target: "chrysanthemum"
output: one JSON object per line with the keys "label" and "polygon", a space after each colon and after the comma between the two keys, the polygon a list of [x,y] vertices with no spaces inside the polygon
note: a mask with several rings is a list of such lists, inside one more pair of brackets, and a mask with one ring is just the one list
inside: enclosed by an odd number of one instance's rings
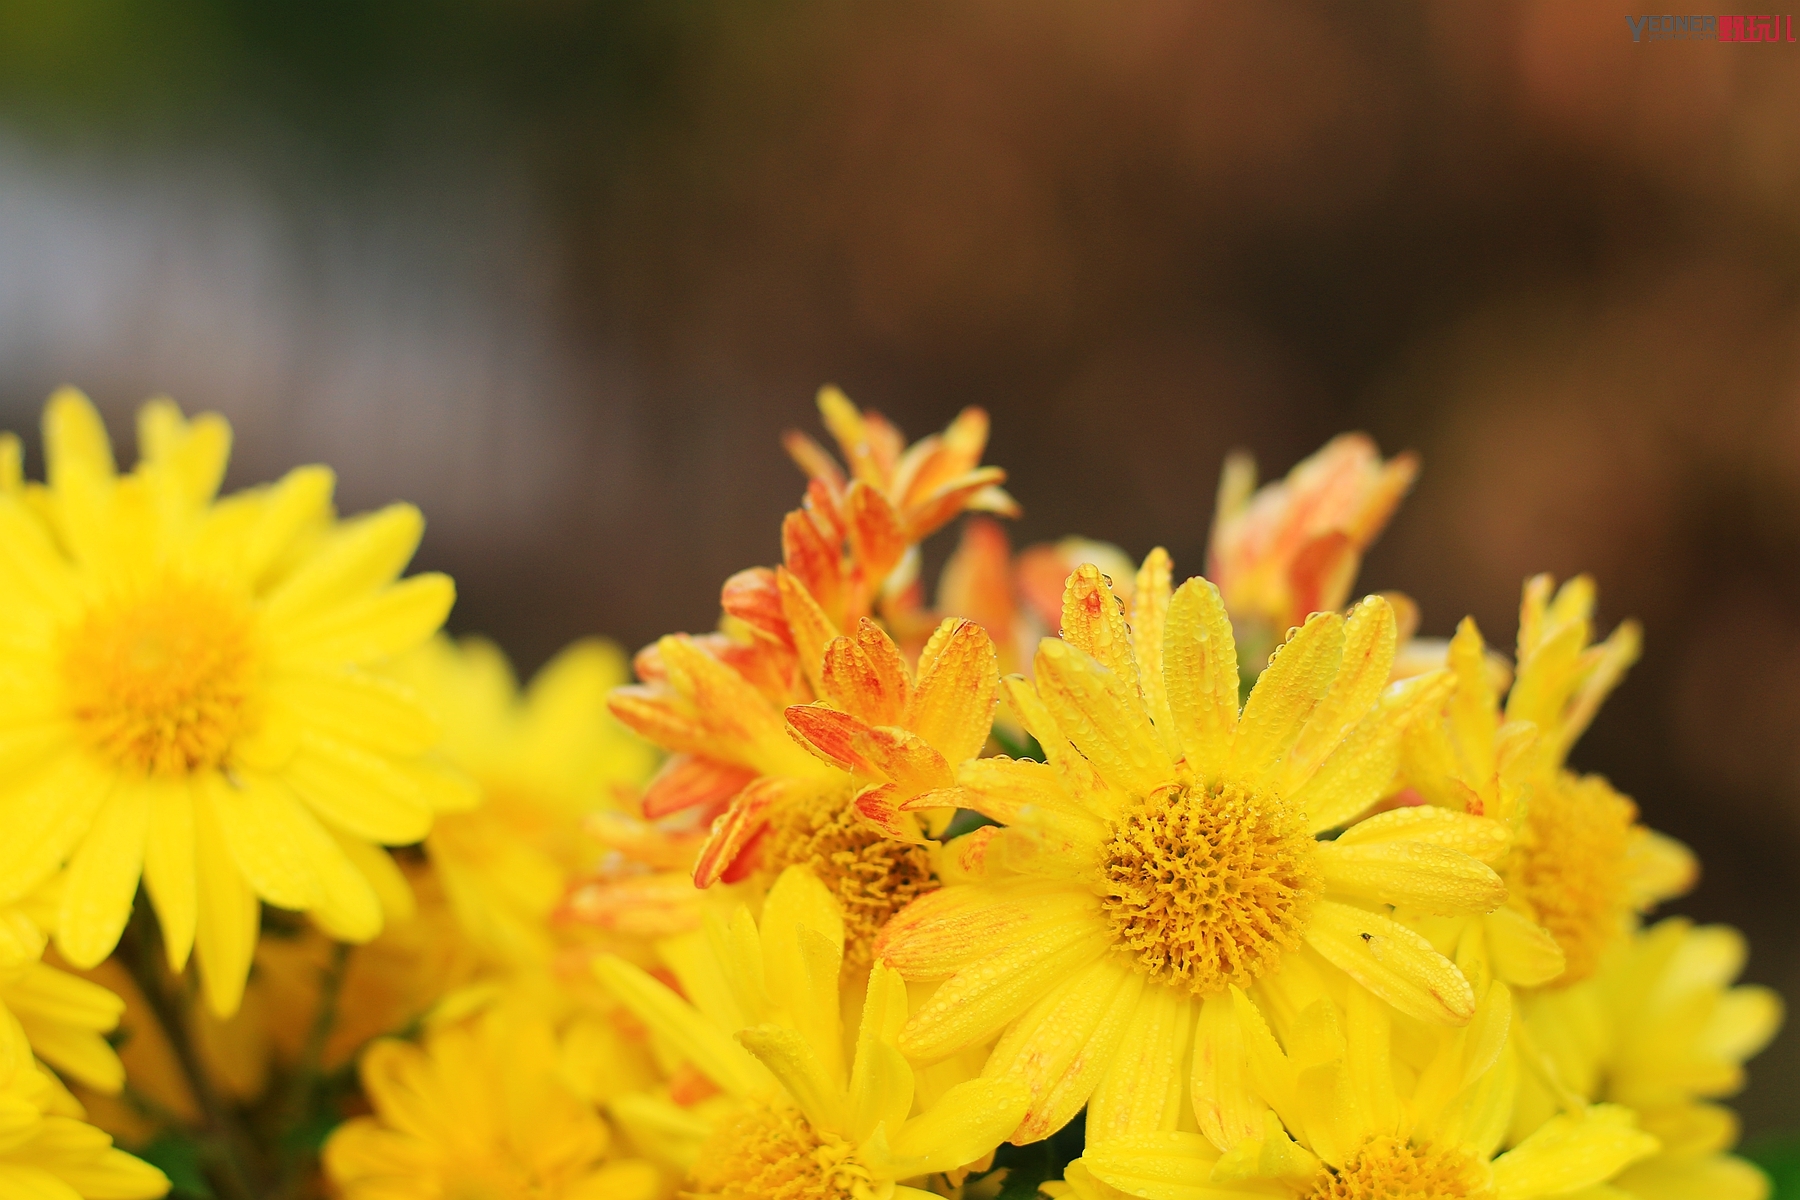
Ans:
{"label": "chrysanthemum", "polygon": [[1437,1033],[1423,1062],[1406,1062],[1396,1047],[1408,1038],[1366,994],[1352,990],[1346,1008],[1321,998],[1291,1028],[1284,1050],[1240,992],[1236,999],[1249,1028],[1249,1067],[1259,1093],[1243,1137],[1224,1154],[1206,1138],[1186,1132],[1143,1133],[1090,1142],[1056,1191],[1084,1200],[1225,1200],[1240,1196],[1305,1200],[1530,1200],[1549,1196],[1614,1194],[1583,1191],[1617,1177],[1622,1168],[1656,1151],[1656,1139],[1637,1129],[1628,1110],[1604,1104],[1552,1116],[1506,1152],[1501,1154],[1519,1071],[1506,1037],[1511,1004],[1503,984],[1489,989],[1470,1027]]}
{"label": "chrysanthemum", "polygon": [[674,954],[673,963],[691,1004],[641,970],[615,958],[600,959],[596,967],[617,998],[724,1095],[717,1104],[684,1106],[667,1096],[644,1095],[613,1108],[632,1128],[656,1129],[687,1175],[681,1194],[700,1200],[874,1200],[932,1195],[906,1184],[964,1166],[988,1154],[1017,1122],[1027,1100],[1023,1087],[1007,1080],[967,1079],[930,1098],[893,1041],[907,1013],[907,989],[895,973],[877,965],[871,972],[853,1051],[846,1056],[839,981],[844,935],[843,915],[831,893],[803,867],[786,870],[767,897],[759,925],[745,907]]}
{"label": "chrysanthemum", "polygon": [[359,1075],[375,1114],[351,1120],[334,1131],[322,1154],[326,1173],[345,1200],[461,1200],[652,1200],[662,1193],[660,1176],[650,1163],[611,1154],[611,1132],[605,1120],[558,1077],[559,1052],[550,1024],[527,1008],[502,1002],[468,1019],[430,1030],[421,1046],[390,1039],[376,1042],[363,1054]]}
{"label": "chrysanthemum", "polygon": [[624,730],[606,709],[607,692],[626,681],[626,661],[615,645],[594,639],[578,642],[557,655],[522,691],[500,649],[482,639],[451,640],[438,637],[399,661],[392,672],[432,710],[444,732],[441,754],[475,781],[483,799],[477,808],[439,817],[426,841],[427,853],[461,925],[478,948],[497,963],[543,966],[554,949],[549,917],[573,878],[597,856],[598,848],[582,830],[586,817],[618,807],[622,794],[634,795],[651,772],[653,749]]}
{"label": "chrysanthemum", "polygon": [[[1766,1046],[1782,1022],[1779,995],[1762,986],[1733,986],[1747,954],[1742,935],[1726,927],[1695,927],[1683,919],[1668,919],[1614,947],[1592,977],[1574,985],[1522,995],[1519,1006],[1537,1047],[1554,1065],[1553,1079],[1585,1098],[1634,1109],[1642,1126],[1660,1139],[1663,1151],[1621,1174],[1611,1185],[1623,1194],[1647,1200],[1763,1200],[1768,1185],[1759,1171],[1727,1153],[1736,1139],[1737,1122],[1730,1110],[1707,1101],[1732,1095],[1743,1086],[1743,1062]],[[1514,1118],[1515,1131],[1543,1119],[1560,1101],[1542,1076],[1526,1073]]]}
{"label": "chrysanthemum", "polygon": [[1239,641],[1252,649],[1304,620],[1310,612],[1339,609],[1349,595],[1365,549],[1375,540],[1418,473],[1417,457],[1406,453],[1384,462],[1373,442],[1365,435],[1345,433],[1290,470],[1286,478],[1257,489],[1254,461],[1242,453],[1229,457],[1222,474],[1208,551],[1206,576],[1220,588],[1226,608],[1238,626]]}
{"label": "chrysanthemum", "polygon": [[931,1061],[1000,1035],[986,1071],[1027,1082],[1034,1102],[1014,1141],[1036,1141],[1087,1104],[1089,1137],[1172,1127],[1180,1107],[1182,1061],[1193,1036],[1193,1102],[1203,1131],[1220,1139],[1242,1084],[1217,1066],[1242,1036],[1229,989],[1254,987],[1260,1003],[1281,1005],[1289,961],[1320,961],[1409,1015],[1451,1025],[1469,1020],[1475,999],[1459,970],[1418,934],[1386,915],[1392,905],[1445,913],[1489,911],[1505,897],[1500,879],[1475,856],[1504,847],[1505,834],[1483,817],[1413,809],[1357,820],[1387,789],[1406,722],[1442,703],[1449,681],[1441,674],[1387,686],[1396,630],[1388,604],[1371,597],[1349,615],[1315,614],[1276,654],[1240,712],[1236,645],[1217,588],[1193,578],[1171,597],[1169,557],[1159,549],[1147,559],[1136,583],[1131,624],[1096,567],[1080,567],[1067,582],[1061,639],[1046,639],[1037,651],[1035,685],[1009,677],[1006,694],[1050,762],[980,759],[962,768],[963,803],[1001,822],[946,847],[947,870],[966,879],[920,900],[888,925],[876,952],[909,979],[945,981],[910,1020],[900,1041],[907,1054]]}
{"label": "chrysanthemum", "polygon": [[364,941],[382,926],[375,878],[394,870],[377,845],[415,842],[455,792],[418,763],[437,731],[408,692],[367,669],[418,644],[439,626],[453,598],[448,578],[428,574],[396,582],[421,535],[418,511],[402,505],[342,524],[333,520],[329,471],[299,468],[274,485],[215,500],[228,452],[229,428],[213,415],[187,422],[168,401],[149,403],[139,417],[140,466],[120,477],[97,413],[79,393],[54,395],[44,417],[48,486],[21,485],[13,442],[10,472],[0,479],[0,665],[9,683],[0,713],[0,821],[10,834],[0,846],[0,904],[27,894],[67,863],[54,935],[62,956],[81,968],[100,962],[118,941],[142,876],[159,918],[170,964],[178,970],[195,949],[211,1006],[225,1014],[237,1006],[258,930],[258,900],[310,913],[335,936]]}
{"label": "chrysanthemum", "polygon": [[[930,884],[931,868],[913,818],[896,807],[922,790],[953,787],[955,764],[979,752],[991,725],[996,671],[992,640],[970,621],[925,622],[921,605],[887,601],[909,585],[906,565],[918,541],[970,506],[1010,510],[1011,502],[996,488],[1004,473],[977,465],[986,437],[986,416],[968,409],[945,432],[902,450],[898,434],[877,415],[860,413],[832,388],[823,391],[819,405],[851,465],[850,479],[811,441],[791,434],[788,447],[811,475],[805,506],[788,514],[782,526],[783,566],[740,571],[721,590],[725,618],[718,635],[666,637],[636,657],[640,686],[614,692],[612,710],[625,724],[672,753],[642,799],[643,825],[617,821],[599,829],[625,857],[669,858],[683,850],[679,831],[657,827],[686,815],[711,828],[692,871],[699,887],[759,876],[765,884],[790,864],[807,863],[840,898],[852,920],[851,960],[863,964],[870,938],[888,916]],[[572,897],[571,912],[615,927],[653,912],[661,932],[695,925],[700,905],[658,876],[596,880]],[[905,627],[898,638],[871,619],[878,610]],[[850,722],[836,725],[809,702],[835,710]]]}
{"label": "chrysanthemum", "polygon": [[113,1147],[110,1136],[84,1121],[81,1108],[66,1091],[33,1060],[19,1027],[0,1015],[0,1131],[0,1194],[42,1200],[150,1200],[168,1192],[169,1182],[160,1170]]}
{"label": "chrysanthemum", "polygon": [[1495,818],[1510,833],[1511,845],[1496,865],[1509,885],[1509,903],[1484,919],[1484,939],[1496,973],[1514,987],[1562,986],[1591,976],[1606,953],[1626,937],[1637,914],[1690,887],[1697,872],[1693,857],[1683,845],[1638,823],[1636,806],[1598,775],[1577,776],[1564,766],[1569,751],[1638,654],[1640,633],[1629,621],[1600,643],[1592,643],[1593,583],[1584,576],[1569,580],[1553,597],[1550,577],[1540,575],[1527,583],[1521,610],[1517,671],[1509,689],[1497,687],[1482,638],[1471,619],[1463,622],[1443,653],[1457,684],[1445,720],[1418,722],[1408,734],[1403,759],[1403,782],[1432,804]]}

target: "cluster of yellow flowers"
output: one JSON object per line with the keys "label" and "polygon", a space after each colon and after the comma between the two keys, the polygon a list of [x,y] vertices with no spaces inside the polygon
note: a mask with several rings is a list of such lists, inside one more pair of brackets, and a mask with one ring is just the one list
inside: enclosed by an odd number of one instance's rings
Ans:
{"label": "cluster of yellow flowers", "polygon": [[967,513],[1013,514],[977,409],[910,447],[891,424],[826,388],[819,408],[843,458],[790,433],[806,496],[781,524],[782,562],[725,580],[716,631],[663,637],[630,664],[609,642],[576,643],[521,690],[498,649],[439,635],[454,594],[443,575],[403,575],[423,528],[409,505],[340,519],[323,467],[219,498],[230,442],[226,423],[152,401],[139,417],[139,464],[122,475],[92,405],[70,390],[52,397],[44,418],[45,483],[26,482],[16,438],[0,446],[0,1196],[46,1200],[339,1195],[351,1200],[884,1200],[911,1196],[1350,1200],[1761,1200],[1767,1181],[1739,1158],[1726,1097],[1781,1021],[1773,993],[1735,984],[1746,951],[1734,931],[1643,915],[1693,884],[1696,864],[1603,779],[1567,768],[1569,750],[1639,652],[1635,625],[1597,637],[1591,581],[1527,581],[1511,660],[1465,619],[1448,641],[1416,637],[1417,609],[1399,594],[1347,602],[1363,555],[1411,484],[1416,464],[1347,435],[1260,490],[1247,459],[1226,463],[1205,575],[1179,582],[1163,549],[1134,566],[1118,548],[1075,538],[1014,553],[996,520],[970,515],[931,599],[920,581],[921,542]]}

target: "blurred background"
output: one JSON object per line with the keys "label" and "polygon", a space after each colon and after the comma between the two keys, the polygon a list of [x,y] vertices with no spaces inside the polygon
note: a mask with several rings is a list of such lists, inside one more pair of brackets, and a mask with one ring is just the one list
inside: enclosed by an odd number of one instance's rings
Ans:
{"label": "blurred background", "polygon": [[[1619,5],[1570,3],[972,4],[585,4],[570,0],[326,0],[298,7],[243,0],[48,0],[0,3],[0,422],[35,439],[38,406],[63,381],[91,392],[128,448],[133,408],[156,392],[233,420],[236,484],[319,459],[337,467],[345,510],[411,498],[431,520],[421,560],[459,579],[455,628],[492,632],[526,670],[575,635],[598,630],[634,647],[667,630],[709,628],[727,574],[778,558],[777,522],[801,489],[776,440],[788,425],[816,431],[812,393],[831,380],[917,437],[974,403],[995,417],[991,452],[1025,509],[1014,544],[1081,532],[1200,571],[1220,459],[1242,445],[1273,475],[1347,427],[1424,456],[1421,482],[1365,565],[1364,585],[1411,592],[1435,634],[1472,612],[1493,642],[1511,645],[1520,582],[1535,571],[1596,574],[1607,624],[1633,614],[1647,625],[1647,654],[1574,756],[1637,797],[1650,821],[1696,847],[1708,873],[1676,910],[1745,927],[1754,942],[1749,977],[1800,992],[1800,44],[1633,43]],[[1800,1029],[1793,1026],[1753,1067],[1741,1107],[1750,1133],[1800,1126]]]}

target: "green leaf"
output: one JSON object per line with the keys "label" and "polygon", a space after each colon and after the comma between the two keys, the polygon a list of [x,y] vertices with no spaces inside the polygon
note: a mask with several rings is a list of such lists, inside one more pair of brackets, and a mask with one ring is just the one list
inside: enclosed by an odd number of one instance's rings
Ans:
{"label": "green leaf", "polygon": [[166,1131],[157,1136],[149,1145],[135,1152],[138,1157],[162,1170],[171,1182],[170,1200],[213,1200],[214,1194],[201,1168],[202,1152],[195,1140],[180,1134]]}
{"label": "green leaf", "polygon": [[1771,1200],[1800,1200],[1800,1135],[1763,1136],[1743,1148],[1740,1153],[1760,1167],[1769,1175],[1772,1185]]}

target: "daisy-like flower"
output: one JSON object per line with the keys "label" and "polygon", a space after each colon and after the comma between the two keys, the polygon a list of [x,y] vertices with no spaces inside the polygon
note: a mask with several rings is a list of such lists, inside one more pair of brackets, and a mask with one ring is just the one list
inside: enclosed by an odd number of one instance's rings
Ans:
{"label": "daisy-like flower", "polygon": [[438,1200],[446,1196],[479,1200],[653,1200],[664,1191],[658,1171],[646,1161],[613,1154],[611,1132],[604,1119],[558,1077],[559,1053],[551,1025],[528,1006],[502,1001],[468,1018],[431,1028],[421,1046],[390,1039],[376,1042],[363,1054],[359,1074],[375,1114],[350,1120],[332,1134],[322,1154],[327,1176],[346,1200]]}
{"label": "daisy-like flower", "polygon": [[700,1200],[894,1200],[933,1195],[921,1187],[990,1153],[1018,1119],[1028,1099],[1022,1086],[1008,1080],[966,1079],[921,1103],[927,1090],[893,1043],[907,1012],[907,988],[894,972],[878,966],[870,973],[859,1027],[847,1048],[841,1019],[840,968],[845,935],[842,914],[832,894],[803,867],[791,867],[770,890],[759,925],[744,906],[670,956],[689,1001],[639,969],[613,956],[596,961],[601,977],[625,1006],[723,1094],[710,1104],[683,1106],[670,1096],[645,1095],[614,1103],[613,1110],[630,1129],[655,1130],[686,1176],[681,1195]]}
{"label": "daisy-like flower", "polygon": [[999,1036],[986,1072],[1027,1082],[1034,1102],[1013,1141],[1042,1139],[1087,1104],[1089,1137],[1173,1127],[1180,1109],[1182,1065],[1191,1039],[1193,1104],[1203,1132],[1229,1145],[1243,1085],[1219,1065],[1237,1056],[1243,1036],[1231,989],[1253,989],[1259,1004],[1281,1005],[1290,962],[1319,962],[1412,1017],[1455,1025],[1471,1018],[1475,997],[1460,971],[1422,936],[1387,915],[1391,905],[1442,913],[1488,912],[1506,895],[1499,877],[1475,856],[1504,848],[1506,834],[1486,818],[1419,808],[1359,819],[1387,790],[1406,723],[1442,704],[1450,682],[1442,673],[1388,685],[1396,628],[1387,602],[1370,597],[1345,617],[1317,613],[1280,648],[1240,711],[1236,645],[1217,588],[1193,578],[1171,596],[1169,556],[1154,550],[1139,573],[1130,624],[1098,568],[1083,566],[1068,578],[1060,639],[1045,639],[1036,656],[1035,684],[1006,679],[1009,699],[1050,762],[981,759],[962,767],[963,803],[1000,822],[946,846],[944,872],[957,882],[923,898],[887,925],[876,954],[910,980],[944,980],[907,1023],[900,1047],[919,1060],[936,1060]]}
{"label": "daisy-like flower", "polygon": [[1421,1063],[1408,1062],[1395,1048],[1430,1031],[1393,1029],[1389,1013],[1366,994],[1352,989],[1343,1009],[1327,998],[1315,1001],[1290,1029],[1285,1051],[1241,992],[1235,997],[1250,1028],[1250,1069],[1271,1106],[1258,1112],[1263,1128],[1223,1154],[1203,1136],[1181,1132],[1141,1133],[1090,1143],[1054,1191],[1083,1200],[1227,1200],[1238,1196],[1307,1200],[1528,1200],[1586,1192],[1657,1150],[1656,1139],[1636,1128],[1630,1111],[1605,1104],[1551,1117],[1502,1154],[1519,1070],[1506,1038],[1511,1003],[1503,984],[1489,988],[1470,1027],[1425,1038],[1432,1051]]}
{"label": "daisy-like flower", "polygon": [[1593,583],[1585,577],[1574,578],[1553,593],[1548,575],[1527,582],[1522,603],[1516,677],[1508,688],[1496,678],[1475,622],[1465,619],[1444,651],[1444,660],[1458,682],[1444,721],[1418,721],[1407,735],[1402,763],[1403,782],[1431,804],[1496,818],[1507,830],[1512,844],[1496,865],[1509,886],[1508,904],[1485,918],[1485,940],[1496,973],[1514,987],[1562,986],[1589,977],[1608,952],[1626,937],[1638,914],[1691,887],[1698,869],[1685,846],[1638,823],[1636,806],[1598,775],[1577,776],[1565,767],[1568,752],[1637,655],[1641,636],[1635,623],[1624,623],[1603,642],[1592,643]]}
{"label": "daisy-like flower", "polygon": [[445,734],[440,753],[474,780],[483,797],[476,809],[440,816],[426,839],[426,851],[460,923],[476,947],[498,964],[545,965],[556,947],[549,918],[572,880],[598,856],[599,847],[583,831],[584,822],[596,813],[614,810],[628,794],[632,799],[651,772],[653,749],[624,730],[606,709],[607,692],[626,681],[626,659],[614,645],[594,639],[578,642],[557,655],[522,691],[500,649],[484,640],[437,638],[401,660],[392,670],[436,715]]}
{"label": "daisy-like flower", "polygon": [[[1684,919],[1668,919],[1613,947],[1593,977],[1571,986],[1542,990],[1520,997],[1520,1008],[1538,1047],[1554,1063],[1554,1079],[1584,1098],[1634,1109],[1642,1126],[1661,1140],[1662,1151],[1627,1171],[1611,1183],[1619,1193],[1645,1200],[1764,1200],[1768,1183],[1759,1170],[1727,1153],[1737,1138],[1737,1122],[1730,1110],[1708,1101],[1732,1095],[1743,1086],[1743,1062],[1761,1050],[1778,1030],[1783,1012],[1779,996],[1767,987],[1734,985],[1747,953],[1742,935],[1724,926],[1696,927]],[[1532,1127],[1562,1102],[1542,1076],[1526,1072],[1514,1118],[1514,1130]]]}
{"label": "daisy-like flower", "polygon": [[153,1200],[169,1191],[169,1182],[160,1170],[113,1147],[110,1136],[84,1121],[80,1105],[33,1060],[20,1027],[0,1013],[0,1124],[0,1194],[46,1200]]}
{"label": "daisy-like flower", "polygon": [[0,904],[27,895],[67,863],[54,933],[57,948],[72,965],[89,968],[109,954],[124,927],[141,877],[157,912],[170,965],[179,970],[196,949],[209,1003],[222,1015],[238,1006],[258,929],[258,900],[311,913],[334,936],[362,942],[382,927],[377,885],[395,869],[377,845],[416,842],[428,831],[435,809],[458,800],[455,788],[423,767],[418,756],[437,740],[434,724],[406,690],[367,670],[429,637],[451,606],[452,584],[439,574],[396,581],[423,528],[417,510],[403,505],[340,524],[332,517],[330,472],[302,467],[272,486],[214,501],[228,454],[229,427],[212,415],[189,422],[168,401],[152,402],[140,413],[141,464],[126,477],[116,474],[104,429],[85,397],[63,390],[44,414],[48,486],[21,485],[15,441],[0,486],[0,664],[9,682],[0,722],[5,771],[0,787]]}
{"label": "daisy-like flower", "polygon": [[[719,635],[665,637],[636,657],[640,686],[616,690],[610,706],[622,722],[672,754],[641,802],[645,826],[616,821],[597,829],[628,859],[650,852],[665,861],[684,849],[680,831],[654,828],[685,814],[710,830],[693,866],[693,881],[701,887],[759,877],[764,886],[790,864],[806,863],[838,894],[852,921],[850,961],[864,966],[870,939],[886,918],[931,884],[931,867],[915,818],[898,806],[925,791],[952,789],[956,764],[980,752],[992,722],[997,671],[993,642],[977,624],[952,620],[922,628],[915,655],[871,618],[879,596],[918,540],[973,504],[1004,508],[998,468],[975,468],[986,437],[986,417],[970,409],[945,432],[902,451],[892,427],[827,389],[819,402],[853,469],[850,482],[811,441],[790,437],[789,447],[812,474],[806,504],[783,521],[783,566],[740,571],[722,589],[725,620]],[[691,928],[701,919],[699,900],[662,877],[599,880],[571,897],[570,913],[616,927],[657,912],[660,931]]]}
{"label": "daisy-like flower", "polygon": [[1257,489],[1255,463],[1242,452],[1229,457],[1222,474],[1208,552],[1206,576],[1218,586],[1245,648],[1254,652],[1315,611],[1337,610],[1344,604],[1359,570],[1362,552],[1375,540],[1417,475],[1418,461],[1410,452],[1384,462],[1373,442],[1363,434],[1345,434],[1336,438],[1290,471],[1286,478]]}

